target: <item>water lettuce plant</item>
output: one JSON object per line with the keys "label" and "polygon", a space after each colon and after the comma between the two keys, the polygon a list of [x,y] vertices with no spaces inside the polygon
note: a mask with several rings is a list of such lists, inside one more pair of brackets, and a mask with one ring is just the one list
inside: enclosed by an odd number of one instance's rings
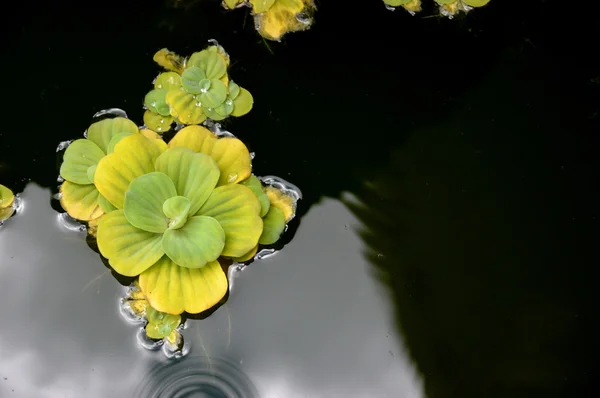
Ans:
{"label": "water lettuce plant", "polygon": [[[439,6],[440,14],[451,18],[459,12],[466,12],[474,8],[485,6],[491,0],[434,0]],[[414,14],[422,10],[421,0],[383,0],[387,7],[391,9],[401,6],[412,14]]]}
{"label": "water lettuce plant", "polygon": [[[214,122],[230,116],[241,116],[252,109],[253,95],[232,81],[227,73],[230,60],[223,48],[215,44],[186,58],[164,49],[154,54],[154,60],[165,69],[154,81],[154,87],[145,97],[144,126],[139,127],[120,110],[113,109],[97,113],[83,137],[69,143],[62,158],[59,194],[60,203],[69,216],[86,224],[91,243],[95,240],[99,253],[116,274],[134,278],[125,302],[131,314],[144,323],[144,340],[167,343],[162,347],[183,347],[181,332],[186,314],[200,314],[222,302],[229,289],[227,270],[228,265],[259,259],[262,249],[277,243],[295,213],[300,190],[286,191],[286,185],[266,177],[260,178],[252,173],[252,156],[244,143]],[[0,186],[0,204],[7,208],[13,194]],[[177,123],[176,133],[164,134],[173,123]]]}
{"label": "water lettuce plant", "polygon": [[146,109],[144,116],[144,122],[147,128],[161,134],[169,130],[174,122],[185,125],[192,125],[201,123],[208,119],[215,121],[221,121],[230,116],[237,117],[245,115],[253,108],[253,98],[249,91],[241,87],[229,78],[227,71],[230,61],[229,56],[219,44],[210,46],[206,49],[192,54],[189,58],[182,57],[166,49],[159,50],[154,56],[154,60],[166,70],[155,79],[153,89],[147,93],[144,99],[144,105]]}
{"label": "water lettuce plant", "polygon": [[1,222],[11,217],[15,210],[14,205],[15,201],[15,197],[13,193],[10,189],[5,186],[0,184],[0,222]]}
{"label": "water lettuce plant", "polygon": [[227,8],[232,10],[247,5],[251,7],[256,29],[261,36],[269,40],[280,41],[283,36],[288,33],[309,29],[312,24],[312,15],[316,9],[316,7],[313,0],[224,0],[223,5]]}

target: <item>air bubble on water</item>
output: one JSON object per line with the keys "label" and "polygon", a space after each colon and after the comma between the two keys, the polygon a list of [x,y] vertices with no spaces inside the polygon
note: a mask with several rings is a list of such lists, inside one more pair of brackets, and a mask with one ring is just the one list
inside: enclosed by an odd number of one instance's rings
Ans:
{"label": "air bubble on water", "polygon": [[235,135],[234,135],[230,132],[222,128],[221,124],[208,119],[203,124],[212,132],[216,135],[220,137],[228,137],[235,138]]}
{"label": "air bubble on water", "polygon": [[250,152],[250,156],[252,160],[254,159],[256,155],[255,152]]}
{"label": "air bubble on water", "polygon": [[119,311],[122,316],[128,323],[133,324],[141,324],[146,322],[146,319],[143,314],[141,315],[137,313],[132,309],[131,305],[131,301],[125,299],[121,299],[119,303]]}
{"label": "air bubble on water", "polygon": [[128,118],[128,117],[125,111],[121,109],[117,108],[110,108],[108,109],[102,110],[93,115],[93,119],[105,116],[119,117]]}
{"label": "air bubble on water", "polygon": [[178,359],[183,357],[187,355],[190,351],[190,344],[185,340],[181,334],[179,334],[179,338],[176,344],[172,344],[169,340],[165,339],[162,348],[164,355],[169,359]]}
{"label": "air bubble on water", "polygon": [[63,193],[59,192],[53,195],[52,196],[53,199],[56,200],[60,200],[62,196],[62,194]]}
{"label": "air bubble on water", "polygon": [[139,344],[144,348],[148,350],[155,351],[161,348],[164,343],[164,339],[158,340],[154,340],[148,337],[145,330],[145,327],[140,327],[137,332],[136,337]]}
{"label": "air bubble on water", "polygon": [[59,143],[56,149],[56,152],[59,152],[67,148],[73,141],[74,140],[66,140],[68,141],[63,141]]}
{"label": "air bubble on water", "polygon": [[63,177],[59,175],[57,178],[57,182],[59,183],[63,183],[65,181]]}
{"label": "air bubble on water", "polygon": [[83,134],[84,138],[86,138],[87,140],[88,136],[88,129],[86,129]]}
{"label": "air bubble on water", "polygon": [[208,42],[215,46],[219,47],[220,46],[217,40],[215,39],[209,39]]}
{"label": "air bubble on water", "polygon": [[255,256],[254,259],[258,261],[261,260],[269,258],[275,255],[277,252],[276,250],[271,248],[272,249],[263,249],[258,252]]}
{"label": "air bubble on water", "polygon": [[296,20],[301,23],[307,26],[309,26],[311,25],[313,21],[312,19],[307,13],[301,12],[296,15]]}
{"label": "air bubble on water", "polygon": [[58,213],[57,218],[58,224],[67,229],[71,231],[80,232],[84,232],[87,230],[86,226],[78,222],[78,221],[71,217],[66,213]]}
{"label": "air bubble on water", "polygon": [[387,4],[384,3],[386,9],[393,12],[394,10],[395,12],[396,8]]}
{"label": "air bubble on water", "polygon": [[275,176],[264,176],[258,178],[266,185],[272,186],[280,190],[291,197],[296,200],[302,199],[302,193],[300,189],[296,186],[287,181],[282,178]]}

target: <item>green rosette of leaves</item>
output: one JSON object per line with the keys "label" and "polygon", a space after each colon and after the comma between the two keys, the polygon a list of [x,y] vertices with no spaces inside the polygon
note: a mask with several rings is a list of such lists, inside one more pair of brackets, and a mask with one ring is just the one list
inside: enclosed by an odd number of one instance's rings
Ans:
{"label": "green rosette of leaves", "polygon": [[[126,276],[139,276],[139,285],[152,308],[167,314],[200,313],[217,304],[227,292],[228,284],[226,276],[218,260],[221,256],[234,258],[243,255],[255,247],[263,231],[263,222],[260,216],[261,206],[257,198],[248,187],[238,184],[238,177],[250,174],[250,157],[246,147],[237,139],[224,140],[206,136],[200,146],[191,148],[187,144],[198,144],[194,128],[203,129],[199,126],[191,126],[181,130],[173,139],[178,145],[169,143],[169,148],[161,148],[142,135],[124,137],[115,147],[113,152],[101,159],[97,166],[95,180],[97,189],[116,209],[102,217],[98,223],[97,240],[99,250],[116,272]],[[181,139],[183,130],[192,140]]]}
{"label": "green rosette of leaves", "polygon": [[15,198],[13,193],[10,189],[5,186],[0,184],[0,221],[6,220],[11,217],[14,212],[14,200]]}
{"label": "green rosette of leaves", "polygon": [[[229,64],[229,57],[220,46],[211,46],[204,50],[193,54],[181,64],[180,57],[176,57],[166,49],[160,50],[154,57],[160,65],[170,70],[159,75],[155,81],[153,90],[146,95],[144,103],[147,110],[144,116],[144,122],[148,128],[160,133],[168,130],[174,120],[185,125],[193,125],[201,123],[209,118],[215,121],[219,121],[231,116],[237,117],[242,116],[249,112],[253,105],[253,97],[248,91],[230,80],[226,70]],[[169,66],[168,59],[179,59],[176,65]],[[171,54],[170,58],[164,54]]]}
{"label": "green rosette of leaves", "polygon": [[101,196],[96,188],[94,181],[97,165],[101,159],[112,152],[115,146],[123,137],[139,133],[138,127],[130,120],[122,117],[110,118],[92,124],[87,131],[87,138],[74,140],[66,149],[60,169],[60,174],[64,180],[60,188],[60,203],[70,216],[78,220],[87,221],[96,219],[111,209],[110,204]]}

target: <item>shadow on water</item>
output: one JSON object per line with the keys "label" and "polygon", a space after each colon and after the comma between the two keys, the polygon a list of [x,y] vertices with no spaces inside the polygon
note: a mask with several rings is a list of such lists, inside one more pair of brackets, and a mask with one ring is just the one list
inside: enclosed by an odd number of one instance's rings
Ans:
{"label": "shadow on water", "polygon": [[508,50],[478,88],[466,94],[454,117],[415,128],[405,143],[392,149],[389,163],[371,178],[347,205],[363,223],[360,233],[369,248],[366,254],[378,279],[386,286],[396,306],[396,324],[424,380],[428,397],[475,397],[588,396],[592,385],[590,345],[596,333],[592,320],[596,317],[593,276],[594,240],[598,214],[597,174],[598,121],[593,115],[600,107],[598,99],[586,95],[590,80],[571,72],[580,67],[575,59],[570,68],[543,63],[549,61],[533,51],[517,52]]}

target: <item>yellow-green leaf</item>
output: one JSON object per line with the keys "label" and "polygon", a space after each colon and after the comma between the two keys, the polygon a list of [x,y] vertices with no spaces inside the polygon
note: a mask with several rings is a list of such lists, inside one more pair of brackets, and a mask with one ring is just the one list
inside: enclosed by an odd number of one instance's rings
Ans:
{"label": "yellow-green leaf", "polygon": [[88,169],[98,163],[101,158],[106,154],[93,142],[87,139],[78,139],[71,143],[66,149],[60,169],[60,175],[66,180],[78,184],[92,184],[93,182],[88,177]]}
{"label": "yellow-green leaf", "polygon": [[180,147],[186,147],[195,152],[203,153],[208,155],[216,161],[221,173],[219,180],[218,185],[234,184],[244,180],[250,176],[251,172],[251,158],[248,149],[238,138],[226,137],[219,138],[207,129],[201,126],[188,126],[179,131],[169,143],[169,148]]}
{"label": "yellow-green leaf", "polygon": [[307,8],[313,6],[312,0],[276,0],[272,6],[264,12],[256,16],[255,22],[259,34],[264,37],[271,40],[280,40],[283,35],[289,32],[299,31],[307,29],[311,24],[303,23],[297,16]]}
{"label": "yellow-green leaf", "polygon": [[490,0],[463,0],[464,3],[469,6],[474,7],[480,7],[484,6],[489,3]]}
{"label": "yellow-green leaf", "polygon": [[179,88],[181,85],[181,79],[180,75],[174,72],[164,72],[159,75],[156,79],[154,83],[155,89],[160,89],[169,90]]}
{"label": "yellow-green leaf", "polygon": [[167,92],[166,97],[166,101],[171,108],[171,115],[179,120],[181,123],[189,125],[202,123],[206,119],[206,115],[203,113],[200,99],[194,95],[190,94],[182,88],[178,89],[174,89]]}
{"label": "yellow-green leaf", "polygon": [[8,188],[5,186],[0,184],[0,209],[4,209],[9,207],[13,205],[14,199],[14,195],[12,191]]}
{"label": "yellow-green leaf", "polygon": [[254,100],[250,92],[244,88],[240,88],[238,96],[233,100],[233,109],[231,115],[235,117],[239,117],[246,114],[252,109]]}
{"label": "yellow-green leaf", "polygon": [[144,231],[134,227],[130,224],[124,214],[123,210],[115,210],[103,216],[98,225],[97,238],[98,247],[102,255],[108,259],[111,266],[120,274],[126,276],[136,276],[155,264],[164,254],[161,243],[163,235]]}
{"label": "yellow-green leaf", "polygon": [[104,213],[108,213],[118,209],[114,206],[99,193],[98,194],[98,202],[100,207]]}
{"label": "yellow-green leaf", "polygon": [[258,250],[258,245],[242,256],[233,259],[237,262],[240,263],[242,263],[251,260],[256,254]]}
{"label": "yellow-green leaf", "polygon": [[178,194],[189,199],[191,204],[190,214],[194,215],[204,203],[216,185],[220,174],[218,166],[214,160],[208,155],[194,152],[188,148],[182,147],[176,147],[166,150],[157,160],[155,166],[156,170],[168,175],[174,183]]}
{"label": "yellow-green leaf", "polygon": [[156,142],[161,141],[149,139],[141,134],[136,134],[125,137],[116,145],[113,153],[106,156],[99,163],[96,170],[95,179],[96,186],[101,194],[112,204],[119,209],[123,208],[125,194],[130,184],[135,178],[153,171],[155,161],[162,152],[159,146]]}
{"label": "yellow-green leaf", "polygon": [[239,257],[245,254],[249,251],[257,244],[263,228],[263,222],[260,216],[261,206],[253,192],[248,188],[242,185],[236,184],[231,184],[216,188],[199,211],[198,215],[210,216],[217,220],[225,232],[225,244],[222,255],[230,257]]}
{"label": "yellow-green leaf", "polygon": [[82,185],[64,181],[59,189],[60,195],[60,203],[64,210],[73,218],[83,221],[87,221],[95,219],[103,215],[103,211],[99,205],[99,192],[93,184]]}
{"label": "yellow-green leaf", "polygon": [[225,242],[225,234],[218,221],[213,218],[204,216],[196,216],[188,219],[184,226],[178,229],[169,229],[164,232],[162,243],[163,249],[169,258],[178,265],[187,268],[200,268],[204,266],[208,263],[216,260],[221,255]]}
{"label": "yellow-green leaf", "polygon": [[195,314],[208,310],[220,301],[226,295],[228,288],[227,278],[218,261],[210,262],[203,267],[194,269],[181,267],[176,264],[165,255],[153,266],[141,274],[139,280],[140,286],[151,306],[159,311],[175,315],[185,312]]}
{"label": "yellow-green leaf", "polygon": [[205,74],[207,79],[220,79],[226,72],[227,66],[225,60],[216,52],[205,50],[192,54],[186,65],[187,69],[194,66],[200,68]]}
{"label": "yellow-green leaf", "polygon": [[258,14],[267,11],[275,2],[275,0],[250,0],[251,5],[252,3],[254,13]]}
{"label": "yellow-green leaf", "polygon": [[105,154],[108,153],[108,144],[114,136],[120,133],[126,133],[135,134],[139,132],[138,127],[129,119],[121,117],[115,117],[117,118],[105,119],[92,124],[87,131],[87,135],[88,139],[95,143]]}
{"label": "yellow-green leaf", "polygon": [[154,53],[153,60],[159,65],[166,69],[166,70],[173,71],[180,74],[183,70],[183,66],[185,62],[184,58],[169,50],[164,48]]}
{"label": "yellow-green leaf", "polygon": [[267,214],[263,219],[263,231],[259,239],[259,243],[263,245],[270,245],[276,243],[285,229],[286,223],[285,218],[283,213],[278,207],[272,206],[269,210]]}
{"label": "yellow-green leaf", "polygon": [[269,198],[263,190],[263,186],[261,182],[255,175],[251,175],[249,178],[241,182],[241,184],[247,186],[255,194],[261,205],[261,209],[260,216],[263,217],[266,215],[269,210],[270,206],[270,202]]}

